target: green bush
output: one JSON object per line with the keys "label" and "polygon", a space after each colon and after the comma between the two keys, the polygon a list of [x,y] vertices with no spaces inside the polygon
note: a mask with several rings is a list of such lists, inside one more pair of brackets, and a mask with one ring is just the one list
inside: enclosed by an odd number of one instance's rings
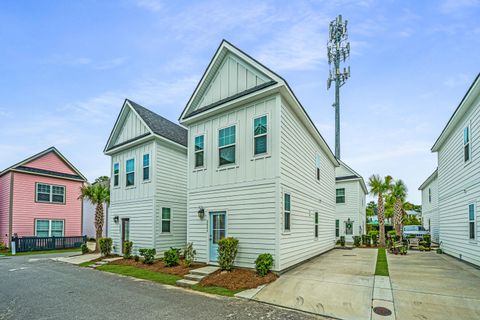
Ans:
{"label": "green bush", "polygon": [[0,251],[3,251],[7,249],[7,247],[4,242],[0,241]]}
{"label": "green bush", "polygon": [[425,241],[425,247],[426,247],[430,248],[431,246],[431,238],[430,234],[425,234],[423,237],[423,241]]}
{"label": "green bush", "polygon": [[135,254],[134,259],[136,262],[139,262],[140,258],[137,254],[136,256]]}
{"label": "green bush", "polygon": [[378,242],[378,236],[379,232],[375,230],[371,230],[373,231],[370,231],[368,235],[371,239],[372,244],[373,246],[377,246]]}
{"label": "green bush", "polygon": [[123,254],[124,259],[131,259],[132,257],[132,252],[133,242],[131,241],[124,241],[123,246],[124,256]]}
{"label": "green bush", "polygon": [[422,245],[419,245],[419,249],[420,251],[424,251],[425,249],[426,248]]}
{"label": "green bush", "polygon": [[238,246],[239,240],[235,238],[231,237],[227,237],[218,241],[218,254],[219,264],[222,270],[231,271],[233,268],[234,263],[238,250]]}
{"label": "green bush", "polygon": [[363,235],[361,236],[362,238],[362,244],[366,246],[367,244],[367,235]]}
{"label": "green bush", "polygon": [[100,250],[102,255],[104,256],[108,256],[111,254],[112,248],[112,239],[110,238],[100,238],[99,240]]}
{"label": "green bush", "polygon": [[164,257],[163,261],[166,266],[169,267],[177,266],[179,264],[180,254],[180,249],[173,248],[171,247],[170,249],[164,252]]}
{"label": "green bush", "polygon": [[144,258],[143,263],[146,264],[153,264],[156,253],[156,249],[152,248],[153,249],[143,248],[139,250],[140,255]]}
{"label": "green bush", "polygon": [[343,248],[345,245],[345,236],[340,236],[340,244]]}
{"label": "green bush", "polygon": [[359,236],[354,236],[353,238],[354,242],[354,246],[359,247],[360,247],[361,243],[361,237]]}
{"label": "green bush", "polygon": [[439,247],[436,251],[437,254],[443,254],[443,250],[440,248]]}
{"label": "green bush", "polygon": [[82,254],[86,254],[89,253],[90,249],[89,251],[88,247],[86,243],[84,243],[80,246]]}
{"label": "green bush", "polygon": [[184,251],[184,262],[186,267],[190,267],[194,261],[195,259],[196,254],[196,250],[193,247],[193,243],[191,242],[189,243],[188,243]]}
{"label": "green bush", "polygon": [[369,248],[371,245],[371,237],[370,235],[366,235],[366,244]]}
{"label": "green bush", "polygon": [[257,258],[255,262],[255,266],[258,276],[259,274],[262,278],[263,277],[268,274],[268,272],[272,269],[274,260],[272,255],[267,253],[263,253],[265,254],[260,254]]}

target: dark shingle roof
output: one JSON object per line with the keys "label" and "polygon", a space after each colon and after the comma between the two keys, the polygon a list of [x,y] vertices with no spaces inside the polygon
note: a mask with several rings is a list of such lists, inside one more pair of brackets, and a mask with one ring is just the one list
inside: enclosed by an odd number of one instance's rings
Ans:
{"label": "dark shingle roof", "polygon": [[82,181],[84,180],[81,176],[77,175],[70,174],[53,171],[36,168],[24,166],[19,166],[14,168],[14,170],[32,173],[36,173],[43,174],[51,176],[56,176],[56,177],[73,179]]}
{"label": "dark shingle roof", "polygon": [[144,121],[147,125],[154,133],[172,141],[187,147],[188,139],[188,131],[184,128],[143,107],[136,103],[132,101],[127,99],[130,104]]}

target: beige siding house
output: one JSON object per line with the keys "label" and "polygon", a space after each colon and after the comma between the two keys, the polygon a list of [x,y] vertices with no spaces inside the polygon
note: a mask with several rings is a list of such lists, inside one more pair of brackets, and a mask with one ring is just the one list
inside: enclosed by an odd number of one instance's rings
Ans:
{"label": "beige siding house", "polygon": [[480,145],[479,141],[480,131],[480,73],[462,100],[434,145],[432,151],[438,153],[438,196],[439,218],[439,239],[441,247],[445,253],[466,261],[480,266],[480,232],[478,215],[480,206]]}
{"label": "beige siding house", "polygon": [[253,267],[258,254],[271,253],[275,260],[274,270],[280,271],[333,248],[335,241],[335,235],[333,230],[335,211],[335,169],[339,163],[284,79],[226,41],[223,40],[179,119],[188,129],[188,228],[187,241],[193,242],[199,261],[216,264],[217,258],[217,241],[223,237],[231,236],[239,239],[239,250],[236,262],[238,266]]}
{"label": "beige siding house", "polygon": [[365,234],[366,230],[366,195],[369,194],[363,178],[357,173],[342,161],[340,161],[340,167],[336,168],[336,192],[335,221],[335,234],[337,239],[341,236],[345,236],[346,242],[353,243],[353,237]]}
{"label": "beige siding house", "polygon": [[422,184],[419,188],[422,194],[422,223],[424,228],[430,232],[432,241],[439,244],[439,219],[438,196],[438,172],[436,169]]}
{"label": "beige siding house", "polygon": [[171,247],[184,247],[186,243],[186,229],[187,179],[186,175],[187,159],[187,130],[180,126],[129,100],[125,101],[105,148],[104,153],[111,157],[111,201],[108,225],[108,234],[113,240],[115,254],[121,254],[123,241],[128,240],[133,241],[135,254],[141,248],[156,248],[158,256]]}

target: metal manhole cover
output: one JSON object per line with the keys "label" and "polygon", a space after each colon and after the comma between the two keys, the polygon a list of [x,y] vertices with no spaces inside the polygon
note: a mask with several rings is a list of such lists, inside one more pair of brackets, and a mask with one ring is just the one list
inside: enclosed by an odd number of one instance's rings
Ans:
{"label": "metal manhole cover", "polygon": [[374,307],[373,310],[376,314],[383,316],[390,316],[392,313],[392,311],[384,307]]}

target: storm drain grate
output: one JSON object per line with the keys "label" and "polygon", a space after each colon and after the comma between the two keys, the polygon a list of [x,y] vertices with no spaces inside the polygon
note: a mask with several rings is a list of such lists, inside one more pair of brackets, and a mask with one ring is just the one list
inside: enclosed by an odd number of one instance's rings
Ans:
{"label": "storm drain grate", "polygon": [[384,307],[374,307],[373,310],[376,314],[383,316],[390,316],[392,313],[392,311]]}

